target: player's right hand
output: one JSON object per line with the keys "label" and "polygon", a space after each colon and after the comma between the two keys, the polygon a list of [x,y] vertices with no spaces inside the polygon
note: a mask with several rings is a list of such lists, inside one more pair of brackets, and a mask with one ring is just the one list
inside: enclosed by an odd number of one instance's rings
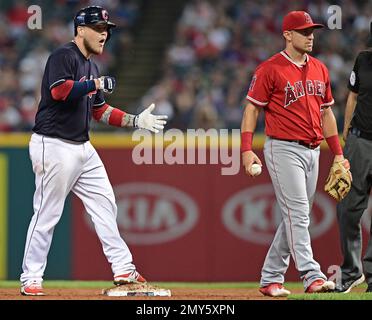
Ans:
{"label": "player's right hand", "polygon": [[99,81],[99,86],[97,89],[103,90],[105,93],[109,93],[110,94],[113,92],[116,85],[116,81],[114,77],[106,76],[102,76],[98,79]]}
{"label": "player's right hand", "polygon": [[258,157],[253,151],[246,151],[242,153],[242,156],[243,166],[245,170],[245,173],[250,176],[253,177],[253,176],[251,173],[251,168],[254,163],[256,163],[262,166],[261,160]]}

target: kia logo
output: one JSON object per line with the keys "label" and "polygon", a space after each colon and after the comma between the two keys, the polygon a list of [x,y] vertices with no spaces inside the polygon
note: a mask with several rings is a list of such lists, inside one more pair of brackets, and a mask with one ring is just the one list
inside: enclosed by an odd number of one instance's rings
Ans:
{"label": "kia logo", "polygon": [[198,219],[198,209],[194,201],[185,193],[173,187],[163,185],[154,183],[127,183],[115,187],[114,191],[117,199],[118,211],[118,215],[117,219],[120,230],[124,238],[128,243],[140,245],[152,245],[171,241],[181,237],[188,233],[195,225]]}
{"label": "kia logo", "polygon": [[[277,228],[281,221],[281,215],[279,207],[276,200],[273,188],[271,184],[260,184],[260,185],[242,190],[231,197],[225,204],[222,210],[222,219],[225,226],[232,234],[243,240],[260,244],[268,244],[272,241]],[[335,215],[335,204],[332,199],[321,193],[316,193],[311,217],[310,232],[313,238],[319,237],[329,229],[333,222]]]}

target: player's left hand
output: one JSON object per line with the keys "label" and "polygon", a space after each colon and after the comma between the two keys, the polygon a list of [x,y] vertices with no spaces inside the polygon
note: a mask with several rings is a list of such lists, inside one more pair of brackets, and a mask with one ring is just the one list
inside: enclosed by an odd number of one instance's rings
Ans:
{"label": "player's left hand", "polygon": [[332,165],[325,185],[324,190],[337,201],[341,201],[347,195],[351,188],[352,179],[352,175],[350,171],[350,162],[346,159],[339,161],[334,161]]}
{"label": "player's left hand", "polygon": [[137,128],[141,128],[149,130],[156,133],[163,129],[166,123],[165,119],[169,118],[168,117],[167,115],[154,115],[150,113],[155,109],[155,104],[152,104],[141,113],[135,117],[134,122],[134,127]]}

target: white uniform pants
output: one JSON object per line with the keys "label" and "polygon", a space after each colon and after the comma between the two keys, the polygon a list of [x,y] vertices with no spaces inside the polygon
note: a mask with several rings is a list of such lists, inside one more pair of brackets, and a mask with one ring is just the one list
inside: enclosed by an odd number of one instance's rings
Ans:
{"label": "white uniform pants", "polygon": [[308,229],[310,222],[310,214],[316,190],[319,167],[319,161],[320,147],[312,150],[298,144],[299,143],[277,140],[268,138],[265,144],[264,149],[265,160],[273,185],[279,207],[281,212],[282,220],[276,232],[274,239],[266,256],[261,275],[261,286],[266,286],[271,283],[283,283],[285,273],[289,265],[289,259],[292,255],[296,268],[299,272],[305,289],[316,279],[322,279],[326,280],[326,276],[321,272],[319,263],[314,259],[311,244],[310,234]]}
{"label": "white uniform pants", "polygon": [[84,143],[76,143],[40,135],[34,133],[31,138],[30,145],[30,156],[35,176],[36,188],[33,201],[34,211],[28,230],[22,267],[23,271],[20,279],[23,284],[34,280],[41,281],[46,267],[48,253],[52,240],[54,229],[61,217],[65,200],[70,191],[74,192],[82,201],[93,222],[97,234],[102,244],[104,253],[111,266],[114,275],[120,275],[136,269],[132,262],[132,256],[126,244],[120,236],[116,221],[117,211],[113,190],[102,162],[96,151],[89,141]]}

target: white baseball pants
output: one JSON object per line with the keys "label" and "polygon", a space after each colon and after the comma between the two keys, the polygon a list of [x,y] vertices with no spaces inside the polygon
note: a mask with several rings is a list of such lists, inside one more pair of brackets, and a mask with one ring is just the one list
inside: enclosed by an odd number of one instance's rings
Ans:
{"label": "white baseball pants", "polygon": [[97,234],[102,244],[104,252],[115,276],[135,270],[132,260],[132,256],[129,249],[119,233],[116,220],[117,212],[113,190],[102,162],[96,151],[89,141],[82,143],[78,143],[40,135],[34,133],[31,138],[29,146],[30,156],[35,177],[36,188],[33,201],[34,211],[28,230],[22,267],[23,269],[20,279],[23,284],[33,281],[41,282],[46,266],[48,254],[52,240],[54,229],[61,217],[65,200],[70,191],[74,192],[82,201],[93,222]]}

